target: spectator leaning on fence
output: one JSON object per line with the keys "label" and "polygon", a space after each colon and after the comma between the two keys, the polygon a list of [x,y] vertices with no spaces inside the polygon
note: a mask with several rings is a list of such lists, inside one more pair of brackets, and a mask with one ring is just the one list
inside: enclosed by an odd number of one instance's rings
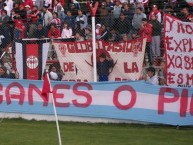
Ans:
{"label": "spectator leaning on fence", "polygon": [[53,65],[50,65],[49,68],[48,72],[50,80],[61,81],[63,76],[63,74],[55,68],[57,67]]}
{"label": "spectator leaning on fence", "polygon": [[149,67],[147,70],[147,75],[146,73],[143,77],[145,81],[152,84],[157,85],[159,84],[158,79],[158,75],[157,77],[156,71],[154,67]]}

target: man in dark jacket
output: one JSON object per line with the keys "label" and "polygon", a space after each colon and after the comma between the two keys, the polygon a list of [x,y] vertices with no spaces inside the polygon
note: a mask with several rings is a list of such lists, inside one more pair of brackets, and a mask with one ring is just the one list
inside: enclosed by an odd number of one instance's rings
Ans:
{"label": "man in dark jacket", "polygon": [[107,58],[105,54],[102,53],[99,57],[99,61],[97,63],[97,72],[99,76],[99,81],[108,81],[108,79],[110,68],[112,68],[114,64],[113,65],[113,60],[109,58]]}
{"label": "man in dark jacket", "polygon": [[153,54],[154,57],[156,57],[160,56],[160,49],[161,33],[162,25],[157,19],[156,15],[152,15],[152,21],[151,19],[150,23],[152,26],[152,38],[151,47]]}

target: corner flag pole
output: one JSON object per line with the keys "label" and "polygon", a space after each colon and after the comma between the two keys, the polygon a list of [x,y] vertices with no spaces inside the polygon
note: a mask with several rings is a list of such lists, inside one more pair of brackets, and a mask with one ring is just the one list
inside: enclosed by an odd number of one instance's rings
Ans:
{"label": "corner flag pole", "polygon": [[57,114],[54,100],[53,95],[53,93],[51,93],[50,92],[51,96],[53,107],[54,112],[55,116],[56,123],[58,136],[59,144],[60,145],[62,145],[61,137],[59,125],[58,121],[58,117]]}
{"label": "corner flag pole", "polygon": [[50,81],[48,73],[46,71],[46,74],[44,76],[44,80],[42,88],[42,95],[48,102],[49,98],[49,94],[51,94],[51,99],[53,106],[53,108],[55,116],[56,123],[58,136],[59,144],[60,145],[62,145],[61,137],[60,132],[58,120],[56,109],[54,99],[52,90]]}
{"label": "corner flag pole", "polygon": [[98,2],[95,3],[94,7],[92,7],[92,3],[89,2],[91,1],[87,1],[87,5],[90,11],[92,18],[92,39],[93,53],[93,70],[94,82],[97,82],[97,64],[96,59],[97,61],[96,56],[96,43],[95,28],[95,19],[96,11],[98,7]]}

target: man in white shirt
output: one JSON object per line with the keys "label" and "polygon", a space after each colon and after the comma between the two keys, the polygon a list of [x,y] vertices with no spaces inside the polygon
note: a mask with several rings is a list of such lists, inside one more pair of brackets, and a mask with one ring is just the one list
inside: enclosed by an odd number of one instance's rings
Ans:
{"label": "man in white shirt", "polygon": [[147,70],[147,74],[143,77],[145,81],[152,84],[157,85],[159,84],[158,79],[158,75],[157,77],[156,71],[154,67],[149,67]]}

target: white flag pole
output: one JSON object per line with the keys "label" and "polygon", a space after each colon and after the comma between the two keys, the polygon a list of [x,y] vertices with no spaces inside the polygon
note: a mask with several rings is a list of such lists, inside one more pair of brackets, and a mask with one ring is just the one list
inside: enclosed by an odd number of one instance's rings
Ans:
{"label": "white flag pole", "polygon": [[92,16],[92,42],[93,46],[92,44],[93,48],[93,68],[94,82],[97,82],[97,69],[96,54],[96,43],[95,28],[95,16]]}
{"label": "white flag pole", "polygon": [[58,120],[56,109],[54,100],[53,95],[53,93],[49,93],[51,94],[51,96],[53,107],[54,112],[55,116],[56,123],[58,136],[59,144],[60,145],[62,145],[61,137],[60,132]]}

